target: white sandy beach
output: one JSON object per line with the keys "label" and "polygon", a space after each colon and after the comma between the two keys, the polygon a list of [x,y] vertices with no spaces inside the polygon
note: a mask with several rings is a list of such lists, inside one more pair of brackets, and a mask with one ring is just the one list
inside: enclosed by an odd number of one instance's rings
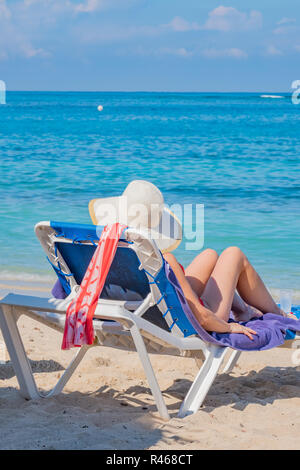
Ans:
{"label": "white sandy beach", "polygon": [[[263,352],[244,353],[232,375],[220,374],[211,389],[202,407],[197,414],[182,420],[176,417],[180,403],[197,371],[196,363],[191,359],[156,356],[151,357],[172,418],[168,423],[159,418],[137,354],[106,348],[93,348],[87,355],[61,395],[53,398],[29,401],[24,400],[19,394],[17,381],[10,363],[0,365],[0,449],[180,449],[184,450],[199,449],[299,449],[300,419],[300,371],[291,363],[291,350],[279,349]],[[23,316],[20,321],[20,327],[36,378],[41,389],[46,390],[52,387],[75,351],[60,351],[62,335]]]}

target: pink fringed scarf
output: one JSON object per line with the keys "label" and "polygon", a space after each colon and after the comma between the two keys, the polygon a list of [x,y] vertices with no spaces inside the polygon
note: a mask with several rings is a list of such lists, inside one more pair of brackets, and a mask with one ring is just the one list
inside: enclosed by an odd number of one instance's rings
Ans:
{"label": "pink fringed scarf", "polygon": [[62,349],[69,349],[72,347],[79,347],[85,344],[92,344],[94,340],[93,319],[94,313],[108,273],[116,252],[117,246],[122,232],[126,226],[118,223],[105,226],[100,238],[98,246],[93,256],[83,279],[81,283],[79,291],[76,297],[69,305],[66,314],[66,318],[62,345]]}

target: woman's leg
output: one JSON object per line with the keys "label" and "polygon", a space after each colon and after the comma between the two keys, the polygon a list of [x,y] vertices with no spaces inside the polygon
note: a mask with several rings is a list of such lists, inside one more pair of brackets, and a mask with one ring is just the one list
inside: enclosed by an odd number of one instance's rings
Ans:
{"label": "woman's leg", "polygon": [[220,255],[210,278],[204,290],[202,297],[210,309],[220,318],[228,322],[228,320],[234,297],[236,287],[243,301],[264,313],[269,312],[280,314],[280,310],[275,303],[261,279],[244,254],[238,247],[229,247]]}
{"label": "woman's leg", "polygon": [[[218,255],[216,251],[212,249],[206,249],[194,258],[194,259],[186,269],[185,271],[185,275],[194,291],[199,298],[200,298],[210,277],[218,259]],[[255,313],[241,298],[235,291],[232,304],[232,310],[238,321],[242,321],[246,318],[253,317]],[[172,256],[170,254],[166,256]],[[260,315],[256,313],[257,316]]]}
{"label": "woman's leg", "polygon": [[194,258],[190,265],[185,269],[185,275],[189,282],[192,288],[199,298],[201,296],[205,287],[214,269],[218,259],[218,255],[216,251],[211,249],[206,249]]}

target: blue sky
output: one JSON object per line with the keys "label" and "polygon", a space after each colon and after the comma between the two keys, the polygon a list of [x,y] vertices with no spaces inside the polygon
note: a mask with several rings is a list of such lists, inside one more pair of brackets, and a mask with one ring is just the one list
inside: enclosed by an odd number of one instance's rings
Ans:
{"label": "blue sky", "polygon": [[291,81],[300,78],[300,2],[296,0],[250,0],[252,2],[200,0],[0,0],[0,79],[5,80],[8,90],[48,90],[159,91],[290,91]]}

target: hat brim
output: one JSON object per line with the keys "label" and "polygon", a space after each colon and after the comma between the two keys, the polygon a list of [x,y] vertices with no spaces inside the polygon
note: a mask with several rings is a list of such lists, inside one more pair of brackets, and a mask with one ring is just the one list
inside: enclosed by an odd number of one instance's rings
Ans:
{"label": "hat brim", "polygon": [[[180,220],[178,218],[168,207],[164,206],[162,211],[162,215],[159,226],[152,228],[147,228],[143,227],[143,229],[148,231],[149,237],[155,241],[158,247],[163,253],[173,251],[178,247],[182,240],[182,228]],[[116,218],[105,213],[105,217],[101,217],[100,210],[101,206],[103,210],[105,205],[116,208],[116,214],[118,209],[122,196],[115,196],[117,197],[100,198],[94,199],[89,202],[89,211],[93,224],[98,225],[104,225],[117,222]],[[121,222],[123,221],[119,220],[117,221]]]}

